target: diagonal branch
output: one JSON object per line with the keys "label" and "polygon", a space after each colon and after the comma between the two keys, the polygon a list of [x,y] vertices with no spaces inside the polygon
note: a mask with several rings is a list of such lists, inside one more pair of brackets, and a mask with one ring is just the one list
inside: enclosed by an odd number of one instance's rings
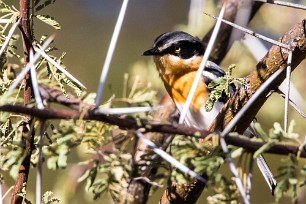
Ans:
{"label": "diagonal branch", "polygon": [[[247,86],[239,88],[226,104],[213,123],[208,130],[215,131],[222,131],[229,123],[239,111],[248,101],[262,84],[279,69],[283,69],[284,70],[277,79],[270,84],[259,96],[252,107],[246,111],[232,131],[243,133],[250,124],[259,110],[267,99],[268,93],[278,87],[279,85],[285,78],[286,71],[285,70],[287,59],[289,51],[288,51],[277,46],[273,46],[263,59],[259,62],[255,68],[246,78]],[[302,22],[298,23],[278,41],[291,46],[293,53],[292,70],[294,70],[297,66],[306,56],[305,19]],[[195,203],[205,186],[200,181],[194,181],[192,184],[187,186],[189,190],[179,194],[183,198],[188,198],[183,201],[189,203]]]}
{"label": "diagonal branch", "polygon": [[[278,70],[283,69],[283,71],[278,78],[269,85],[260,95],[255,102],[251,109],[247,110],[244,115],[237,124],[239,124],[232,130],[242,133],[250,124],[261,107],[268,98],[267,95],[272,91],[278,87],[281,82],[285,79],[287,62],[289,51],[277,46],[273,46],[270,50],[246,78],[247,85],[237,90],[235,94],[225,105],[223,109],[210,128],[210,130],[223,130],[228,123],[235,115],[247,102],[254,94],[259,87],[271,76]],[[289,31],[285,35],[278,40],[285,44],[290,45],[293,50],[292,71],[295,69],[306,56],[306,42],[305,19],[298,23]]]}

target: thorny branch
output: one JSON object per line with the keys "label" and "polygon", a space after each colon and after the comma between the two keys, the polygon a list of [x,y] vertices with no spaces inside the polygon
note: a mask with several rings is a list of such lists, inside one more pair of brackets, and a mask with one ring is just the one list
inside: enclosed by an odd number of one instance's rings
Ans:
{"label": "thorny branch", "polygon": [[[111,125],[115,125],[124,130],[137,130],[146,133],[152,132],[168,134],[176,134],[181,135],[192,136],[204,139],[210,134],[214,134],[215,137],[219,135],[216,133],[187,126],[178,124],[152,124],[148,121],[144,120],[140,123],[136,119],[127,117],[128,118],[123,118],[118,116],[108,115],[101,113],[96,112],[94,109],[89,111],[85,114],[80,111],[76,110],[68,110],[43,109],[31,108],[23,106],[17,105],[0,105],[0,111],[5,112],[17,113],[21,113],[27,115],[33,116],[42,120],[55,119],[70,119],[93,120],[107,123]],[[245,148],[249,152],[255,152],[266,143],[264,142],[252,141],[247,138],[238,137],[234,136],[226,136],[225,139],[228,144],[237,146]],[[266,153],[269,153],[281,155],[287,155],[290,153],[297,155],[299,153],[301,157],[306,158],[306,149],[299,150],[299,145],[290,145],[276,144],[266,151]]]}
{"label": "thorny branch", "polygon": [[[25,142],[25,156],[19,168],[18,177],[15,184],[14,189],[12,196],[11,203],[14,204],[21,204],[23,201],[23,197],[17,194],[21,192],[24,184],[27,184],[30,166],[30,161],[32,152],[34,149],[34,130],[29,130],[27,126],[32,123],[32,117],[25,117],[25,122],[23,126],[23,135],[29,138],[23,138]],[[20,0],[20,16],[21,22],[19,27],[22,34],[23,40],[24,62],[25,66],[29,61],[29,52],[32,47],[32,43],[33,39],[32,32],[30,26],[30,0]],[[30,73],[25,76],[24,83],[24,105],[29,104],[32,97],[33,97]]]}

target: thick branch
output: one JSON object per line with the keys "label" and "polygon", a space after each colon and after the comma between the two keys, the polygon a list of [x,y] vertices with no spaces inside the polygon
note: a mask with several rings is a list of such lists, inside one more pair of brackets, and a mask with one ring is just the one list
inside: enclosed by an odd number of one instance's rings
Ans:
{"label": "thick branch", "polygon": [[[102,113],[98,113],[94,111],[90,111],[86,114],[75,110],[66,110],[44,109],[44,110],[17,105],[4,105],[0,107],[0,111],[4,112],[19,113],[39,118],[43,120],[54,119],[72,119],[89,120],[93,120],[107,123],[111,125],[115,125],[122,129],[127,130],[139,130],[145,133],[153,132],[157,133],[182,135],[199,137],[204,139],[207,136],[213,132],[206,131],[208,130],[202,130],[184,125],[174,124],[151,124],[147,121],[143,120],[140,124],[136,119],[132,118],[124,118],[116,116],[110,115],[106,115]],[[225,139],[228,144],[233,145],[239,147],[243,147],[246,151],[250,152],[254,152],[267,143],[263,142],[253,141],[248,138],[239,137],[235,136],[226,136]],[[276,144],[266,151],[266,153],[269,153],[281,155],[287,155],[290,153],[297,155],[299,151],[299,145],[290,145]],[[300,157],[306,158],[306,150],[302,149],[300,153]],[[217,133],[213,133],[217,136]],[[84,116],[81,118],[79,117]]]}
{"label": "thick branch", "polygon": [[118,126],[120,129],[131,130],[139,130],[143,132],[153,132],[173,134],[188,135],[196,135],[200,137],[204,137],[211,133],[205,130],[200,130],[190,127],[184,125],[174,124],[151,124],[147,121],[143,119],[140,123],[136,119],[127,117],[125,118],[112,115],[108,115],[92,110],[86,113],[85,114],[79,111],[75,110],[67,110],[63,109],[59,110],[53,109],[43,109],[31,108],[19,105],[0,105],[0,111],[7,112],[18,113],[32,116],[38,118],[42,120],[55,119],[73,119],[94,120],[104,122],[109,124]]}
{"label": "thick branch", "polygon": [[[148,146],[142,142],[143,141],[138,139],[137,146],[133,155],[132,172],[131,180],[128,187],[128,191],[135,199],[131,200],[126,199],[125,204],[143,204],[147,203],[148,198],[151,187],[152,184],[141,179],[133,179],[139,177],[143,177],[147,178],[152,181],[154,181],[159,167],[157,164],[162,162],[162,158],[156,155],[152,149]],[[167,93],[163,98],[159,104],[165,108],[163,108],[155,112],[153,117],[159,121],[167,121],[167,123],[174,123],[176,110],[175,104]],[[145,137],[153,142],[158,146],[165,150],[171,142],[174,134],[161,133],[155,132],[149,132],[145,134]]]}
{"label": "thick branch", "polygon": [[[252,121],[259,110],[268,98],[267,95],[272,91],[278,87],[281,82],[285,79],[286,70],[284,68],[287,66],[288,50],[281,48],[277,46],[273,46],[263,59],[261,60],[253,70],[246,78],[247,86],[241,87],[229,101],[225,105],[223,109],[214,122],[209,130],[223,130],[224,128],[241,108],[243,107],[261,85],[279,69],[284,69],[283,73],[274,82],[270,83],[269,87],[263,91],[254,104],[251,109],[247,110],[233,131],[243,133]],[[295,25],[292,29],[279,39],[279,41],[285,44],[290,45],[293,50],[292,69],[293,71],[306,56],[305,19],[303,21]]]}

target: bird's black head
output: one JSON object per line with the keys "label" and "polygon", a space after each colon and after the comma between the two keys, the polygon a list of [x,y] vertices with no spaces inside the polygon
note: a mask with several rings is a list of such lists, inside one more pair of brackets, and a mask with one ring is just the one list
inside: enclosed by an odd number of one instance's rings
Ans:
{"label": "bird's black head", "polygon": [[176,31],[174,32],[168,32],[161,35],[156,38],[155,40],[152,48],[144,52],[143,55],[157,55],[162,56],[168,54],[177,56],[183,59],[188,59],[194,56],[203,55],[204,53],[204,47],[201,41],[197,38],[196,38],[189,34],[181,31]]}

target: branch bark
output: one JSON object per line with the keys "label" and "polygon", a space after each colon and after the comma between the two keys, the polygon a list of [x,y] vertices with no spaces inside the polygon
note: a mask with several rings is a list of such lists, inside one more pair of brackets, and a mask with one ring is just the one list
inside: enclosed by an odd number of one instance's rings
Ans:
{"label": "branch bark", "polygon": [[[34,149],[34,130],[30,131],[27,126],[31,123],[33,117],[25,117],[25,121],[23,125],[23,140],[25,143],[25,156],[19,168],[18,176],[16,180],[12,197],[11,202],[13,204],[21,204],[23,201],[23,197],[16,194],[21,192],[25,184],[27,184],[30,166],[30,161],[32,152]],[[21,23],[19,27],[22,34],[23,40],[24,62],[25,66],[29,61],[29,53],[32,46],[32,42],[33,38],[30,26],[30,0],[20,0],[20,13]],[[29,73],[25,75],[24,84],[24,105],[28,105],[32,97],[32,86],[30,74]]]}
{"label": "branch bark", "polygon": [[[251,73],[246,78],[247,86],[243,87],[236,91],[235,95],[226,103],[223,109],[210,128],[210,130],[223,130],[224,128],[230,121],[249,100],[260,86],[279,69],[284,69],[281,75],[273,82],[269,86],[266,90],[262,92],[251,109],[247,110],[244,115],[233,130],[238,132],[243,133],[250,124],[259,110],[268,98],[267,95],[272,91],[278,87],[285,78],[288,55],[289,51],[283,48],[276,46],[272,46],[272,47],[262,60],[258,63]],[[279,39],[279,41],[290,46],[293,50],[292,71],[304,60],[306,56],[305,19],[298,23],[289,31],[285,35]]]}
{"label": "branch bark", "polygon": [[[124,130],[140,130],[144,133],[161,133],[164,140],[171,135],[175,134],[180,135],[193,136],[204,139],[210,134],[219,135],[216,133],[205,130],[202,130],[184,125],[176,124],[152,124],[148,121],[142,120],[140,124],[138,120],[131,118],[124,118],[116,116],[108,115],[101,113],[97,113],[93,110],[92,110],[85,114],[79,111],[75,110],[64,110],[44,109],[44,110],[17,105],[4,105],[0,107],[0,111],[2,112],[21,113],[25,115],[30,115],[34,117],[38,118],[42,120],[59,119],[69,119],[92,120],[103,122],[107,123],[111,125],[115,125]],[[225,140],[228,144],[233,145],[239,147],[243,147],[246,151],[250,152],[254,152],[267,143],[263,142],[253,141],[248,138],[245,138],[233,136],[226,136]],[[306,158],[306,150],[304,149],[299,150],[299,145],[276,144],[265,152],[268,153],[282,155],[287,155],[291,153],[296,155],[299,153],[301,158]]]}

